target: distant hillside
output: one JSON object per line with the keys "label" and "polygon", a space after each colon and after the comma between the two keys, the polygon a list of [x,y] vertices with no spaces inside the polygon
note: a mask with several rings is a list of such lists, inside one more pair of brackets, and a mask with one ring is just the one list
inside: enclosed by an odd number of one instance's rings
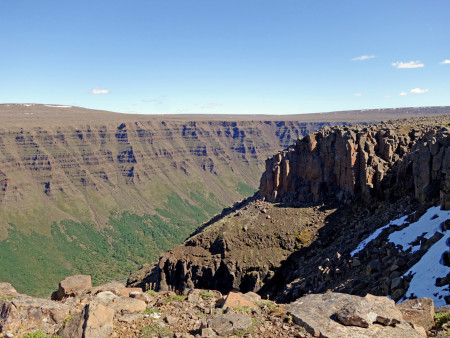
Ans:
{"label": "distant hillside", "polygon": [[391,109],[363,112],[359,111],[289,116],[162,116],[128,115],[59,105],[17,104],[3,104],[0,110],[0,280],[10,282],[20,290],[35,294],[46,294],[62,277],[79,273],[92,274],[95,283],[118,278],[154,259],[162,252],[178,244],[201,223],[220,211],[223,207],[252,194],[258,186],[266,157],[291,144],[299,137],[327,125],[348,122],[362,122],[401,116],[438,115],[450,110],[446,107]]}

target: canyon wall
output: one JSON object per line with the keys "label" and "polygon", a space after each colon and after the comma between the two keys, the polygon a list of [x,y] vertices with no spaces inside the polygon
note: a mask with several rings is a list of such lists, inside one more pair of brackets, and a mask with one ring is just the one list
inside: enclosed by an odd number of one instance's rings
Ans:
{"label": "canyon wall", "polygon": [[267,156],[278,148],[287,146],[300,136],[319,128],[323,123],[304,123],[297,121],[209,121],[165,120],[161,118],[133,121],[132,117],[123,116],[123,122],[110,121],[107,114],[103,123],[89,123],[85,116],[76,124],[65,124],[46,118],[25,127],[15,126],[0,128],[0,279],[14,284],[19,289],[34,293],[45,293],[52,284],[66,275],[77,273],[93,274],[94,282],[106,281],[125,275],[145,262],[155,259],[159,253],[179,243],[201,223],[220,211],[223,207],[254,193]]}

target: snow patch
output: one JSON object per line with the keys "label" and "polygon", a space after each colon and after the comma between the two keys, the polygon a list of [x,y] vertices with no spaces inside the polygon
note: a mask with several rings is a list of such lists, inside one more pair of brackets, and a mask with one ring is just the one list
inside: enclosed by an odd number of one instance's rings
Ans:
{"label": "snow patch", "polygon": [[440,226],[441,223],[450,218],[450,210],[441,210],[439,206],[429,208],[423,216],[416,222],[412,223],[407,227],[402,230],[392,233],[388,238],[388,240],[396,245],[401,245],[403,252],[411,248],[411,252],[413,253],[420,249],[420,245],[412,246],[410,243],[414,242],[419,236],[423,235],[427,239],[433,236],[437,231],[441,231]]}
{"label": "snow patch", "polygon": [[413,296],[418,298],[427,297],[432,298],[435,306],[443,306],[447,305],[444,296],[449,295],[449,285],[439,287],[435,286],[436,278],[445,277],[450,271],[450,267],[445,266],[442,261],[442,254],[449,249],[449,244],[448,244],[450,236],[449,231],[445,231],[444,236],[429,249],[416,264],[407,271],[404,276],[412,274],[413,276],[405,296],[406,297],[400,301],[403,301]]}
{"label": "snow patch", "polygon": [[46,105],[44,106],[49,107],[64,108],[70,108],[73,106],[63,105]]}
{"label": "snow patch", "polygon": [[406,215],[392,221],[386,225],[378,229],[358,245],[357,248],[350,253],[351,257],[363,250],[367,245],[370,242],[378,237],[382,232],[382,231],[391,226],[396,225],[394,226],[399,226],[404,224],[406,220],[411,214],[410,215]]}

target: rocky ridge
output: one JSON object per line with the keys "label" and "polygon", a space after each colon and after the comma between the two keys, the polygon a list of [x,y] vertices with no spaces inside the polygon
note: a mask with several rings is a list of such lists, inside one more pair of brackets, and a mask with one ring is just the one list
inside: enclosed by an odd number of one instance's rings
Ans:
{"label": "rocky ridge", "polygon": [[17,293],[10,284],[0,282],[0,337],[7,337],[72,337],[93,337],[97,338],[116,337],[213,337],[221,336],[232,337],[352,337],[359,335],[370,337],[425,337],[429,334],[444,333],[447,327],[436,326],[434,318],[435,313],[431,299],[420,299],[397,306],[389,298],[372,296],[360,297],[334,293],[306,296],[288,305],[281,305],[269,300],[263,301],[259,295],[251,292],[245,294],[232,292],[224,296],[219,291],[191,289],[185,297],[170,291],[144,292],[138,288],[127,288],[118,282],[92,287],[89,276],[78,275],[69,277],[62,281],[52,300],[31,297]]}
{"label": "rocky ridge", "polygon": [[[402,215],[410,215],[409,223],[420,218],[430,206],[439,204],[448,209],[448,189],[450,154],[448,150],[448,117],[427,119],[391,121],[377,125],[326,128],[297,141],[295,145],[269,159],[266,164],[266,171],[261,180],[260,195],[233,208],[189,238],[183,244],[162,255],[155,266],[149,266],[131,276],[129,280],[130,284],[144,287],[185,292],[194,287],[214,287],[225,292],[232,290],[253,291],[281,302],[290,302],[308,293],[321,293],[332,290],[363,296],[368,293],[392,297],[399,301],[404,295],[412,277],[402,276],[442,237],[442,233],[420,240],[420,251],[406,251],[385,240],[397,227],[387,228],[378,238],[367,245],[364,250],[352,258],[350,254],[368,235]],[[439,276],[435,283],[448,283],[448,276]],[[273,240],[268,243],[262,240],[266,235]]]}

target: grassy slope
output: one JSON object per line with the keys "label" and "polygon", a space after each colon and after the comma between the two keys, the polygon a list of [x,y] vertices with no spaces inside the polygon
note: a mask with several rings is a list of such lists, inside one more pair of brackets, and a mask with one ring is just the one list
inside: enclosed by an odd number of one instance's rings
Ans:
{"label": "grassy slope", "polygon": [[160,253],[179,243],[200,223],[219,211],[223,206],[213,197],[192,190],[191,194],[197,204],[184,200],[174,192],[168,197],[165,207],[157,210],[155,214],[142,216],[124,211],[119,217],[111,216],[107,226],[102,231],[92,224],[68,220],[52,224],[50,237],[33,232],[26,234],[20,231],[13,225],[9,230],[9,236],[7,240],[0,242],[0,280],[8,280],[21,292],[26,292],[30,294],[47,295],[56,288],[58,282],[66,276],[79,273],[92,275],[94,284],[105,282],[123,276],[144,263],[155,259]]}

